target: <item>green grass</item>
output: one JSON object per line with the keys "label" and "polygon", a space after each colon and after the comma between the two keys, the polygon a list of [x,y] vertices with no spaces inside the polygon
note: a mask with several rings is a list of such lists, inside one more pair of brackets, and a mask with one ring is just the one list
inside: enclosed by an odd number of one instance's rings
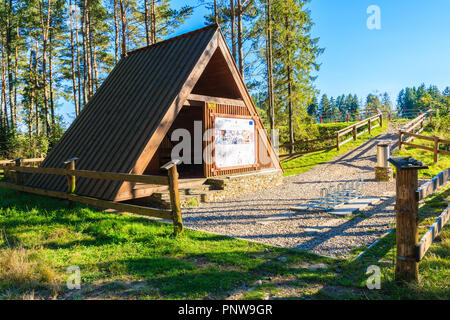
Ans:
{"label": "green grass", "polygon": [[[413,147],[407,146],[403,146],[401,151],[397,151],[393,153],[394,156],[403,157],[411,156],[411,157],[422,162],[430,168],[427,169],[419,170],[419,178],[431,178],[437,175],[437,174],[450,167],[450,156],[441,154],[439,156],[439,160],[435,165],[434,160],[434,156],[433,152]],[[426,146],[433,147],[433,142],[421,139],[415,139],[412,143]],[[432,130],[429,126],[420,134],[426,136],[433,136]]]}
{"label": "green grass", "polygon": [[[336,150],[336,148],[328,150],[313,153],[291,160],[281,163],[284,170],[284,176],[296,175],[308,171],[313,167],[320,164],[325,163],[329,161],[338,155],[343,154],[353,149],[358,147],[372,138],[384,132],[387,128],[387,121],[383,121],[383,127],[378,127],[372,130],[372,134],[366,133],[358,137],[356,141],[351,141],[340,147],[339,151]],[[348,138],[349,134],[345,137]]]}
{"label": "green grass", "polygon": [[[57,296],[73,299],[98,298],[181,299],[211,299],[224,298],[231,295],[241,299],[264,298],[268,295],[285,299],[349,299],[450,298],[449,229],[445,228],[440,241],[433,245],[420,266],[422,278],[420,285],[405,285],[393,282],[393,266],[383,261],[391,261],[395,250],[395,239],[392,234],[368,251],[361,260],[334,260],[303,252],[273,247],[187,229],[185,234],[176,238],[172,236],[173,226],[136,216],[102,212],[82,206],[69,207],[62,201],[0,189],[0,299],[23,298],[53,298]],[[445,200],[450,192],[448,188],[432,198],[420,212],[429,212],[423,223],[428,224],[446,206]],[[365,286],[366,278],[365,271],[370,264],[377,264],[383,269],[382,290],[368,290]],[[83,289],[70,291],[65,286],[68,275],[65,270],[72,265],[80,266]],[[327,268],[314,270],[302,267],[304,263],[315,264],[326,264]],[[356,248],[354,254],[358,254],[363,248]],[[435,211],[427,210],[431,204]]]}

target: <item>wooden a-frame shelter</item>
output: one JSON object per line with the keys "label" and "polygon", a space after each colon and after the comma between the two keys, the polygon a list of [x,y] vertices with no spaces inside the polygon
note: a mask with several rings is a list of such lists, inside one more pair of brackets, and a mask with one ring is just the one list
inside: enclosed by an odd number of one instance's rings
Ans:
{"label": "wooden a-frame shelter", "polygon": [[[170,135],[175,128],[183,128],[193,133],[193,121],[202,121],[202,134],[208,129],[214,129],[214,118],[248,120],[249,124],[254,124],[257,148],[265,152],[270,161],[262,163],[258,154],[252,164],[220,167],[205,163],[180,167],[180,173],[204,178],[251,172],[269,168],[281,170],[281,165],[266,133],[253,102],[218,26],[212,25],[128,53],[115,67],[92,98],[40,166],[50,168],[63,168],[65,160],[77,157],[76,169],[85,170],[141,174],[157,174],[160,166],[166,160],[171,148]],[[108,200],[119,201],[148,196],[151,189],[128,182],[108,181],[81,177],[77,182],[77,194]],[[66,191],[65,177],[45,174],[34,174],[26,185],[51,190]],[[229,134],[226,129],[220,131]]]}

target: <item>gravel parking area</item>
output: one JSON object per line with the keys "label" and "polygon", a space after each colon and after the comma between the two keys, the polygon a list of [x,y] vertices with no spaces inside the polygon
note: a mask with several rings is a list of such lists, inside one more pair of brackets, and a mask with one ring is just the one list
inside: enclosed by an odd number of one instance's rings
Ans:
{"label": "gravel parking area", "polygon": [[[322,255],[337,257],[346,257],[356,248],[369,245],[375,241],[390,228],[395,219],[394,213],[395,195],[395,182],[377,182],[374,178],[374,167],[376,163],[376,145],[378,139],[387,139],[395,141],[396,136],[392,130],[370,140],[359,147],[324,164],[319,165],[304,173],[285,178],[282,185],[251,194],[243,194],[238,197],[221,202],[203,203],[196,207],[183,209],[183,218],[185,227],[283,247],[304,249]],[[350,218],[341,218],[318,212],[295,212],[288,208],[319,197],[321,188],[347,181],[358,180],[362,178],[365,182],[365,196],[381,198],[379,202],[357,215]]]}

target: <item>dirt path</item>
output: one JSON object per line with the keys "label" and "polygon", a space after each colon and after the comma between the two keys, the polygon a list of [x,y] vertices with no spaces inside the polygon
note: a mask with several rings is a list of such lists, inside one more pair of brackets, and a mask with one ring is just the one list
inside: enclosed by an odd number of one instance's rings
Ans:
{"label": "dirt path", "polygon": [[[376,163],[376,148],[377,140],[384,139],[396,141],[395,129],[391,128],[381,135],[370,140],[359,147],[328,162],[317,166],[302,174],[286,177],[282,185],[252,194],[244,194],[234,199],[221,202],[205,203],[197,207],[184,209],[183,214],[186,227],[279,246],[304,249],[323,255],[338,257],[346,256],[359,247],[368,246],[388,230],[394,220],[395,182],[377,182],[374,178],[374,167]],[[355,217],[351,218],[341,218],[318,212],[294,212],[288,208],[319,197],[321,188],[347,181],[353,181],[363,178],[365,182],[365,196],[381,197],[381,201]]]}

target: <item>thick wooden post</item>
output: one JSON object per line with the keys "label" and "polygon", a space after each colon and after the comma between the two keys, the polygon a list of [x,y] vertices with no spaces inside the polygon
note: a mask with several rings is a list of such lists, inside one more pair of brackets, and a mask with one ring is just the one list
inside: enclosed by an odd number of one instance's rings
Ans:
{"label": "thick wooden post", "polygon": [[340,149],[340,135],[338,131],[336,134],[336,140],[337,146],[336,144],[337,150],[338,152]]}
{"label": "thick wooden post", "polygon": [[[76,177],[73,175],[67,174],[67,185],[68,187],[67,192],[71,194],[73,194],[75,193],[76,185]],[[73,158],[64,162],[65,166],[66,169],[71,170],[75,170],[75,161],[79,159],[77,158]]]}
{"label": "thick wooden post", "polygon": [[357,128],[355,124],[353,127],[353,140],[356,141],[357,139]]}
{"label": "thick wooden post", "polygon": [[178,183],[178,179],[177,164],[180,163],[180,160],[173,160],[166,164],[161,168],[168,170],[169,186],[170,198],[172,214],[172,218],[174,227],[174,235],[182,234],[184,230],[182,219]]}
{"label": "thick wooden post", "polygon": [[380,127],[383,127],[383,114],[380,114],[379,117]]}
{"label": "thick wooden post", "polygon": [[369,117],[368,124],[368,131],[370,135],[372,130],[371,120]]}
{"label": "thick wooden post", "polygon": [[399,130],[399,134],[397,135],[399,135],[398,146],[399,151],[401,150],[402,146],[402,130]]}
{"label": "thick wooden post", "polygon": [[437,163],[439,159],[439,137],[435,136],[434,137],[434,163]]}
{"label": "thick wooden post", "polygon": [[396,235],[397,257],[397,263],[395,272],[397,280],[412,281],[418,281],[418,263],[416,255],[416,246],[418,243],[418,224],[419,220],[418,209],[418,198],[416,194],[418,183],[418,170],[426,167],[421,163],[409,157],[404,158],[390,158],[389,161],[396,166],[397,171],[396,178],[396,203],[395,207],[396,221]]}
{"label": "thick wooden post", "polygon": [[[66,175],[67,179],[67,192],[70,194],[75,194],[76,186],[76,177],[73,175],[68,174]],[[65,166],[66,169],[71,170],[75,170],[75,161],[79,159],[77,158],[73,158],[64,162]],[[70,206],[72,205],[72,201],[68,200],[68,205]]]}
{"label": "thick wooden post", "polygon": [[[15,174],[15,183],[19,185],[23,185],[24,184],[23,173],[18,171],[16,171]],[[22,167],[24,163],[22,157],[19,158],[14,160],[15,164],[15,166],[20,167]]]}

